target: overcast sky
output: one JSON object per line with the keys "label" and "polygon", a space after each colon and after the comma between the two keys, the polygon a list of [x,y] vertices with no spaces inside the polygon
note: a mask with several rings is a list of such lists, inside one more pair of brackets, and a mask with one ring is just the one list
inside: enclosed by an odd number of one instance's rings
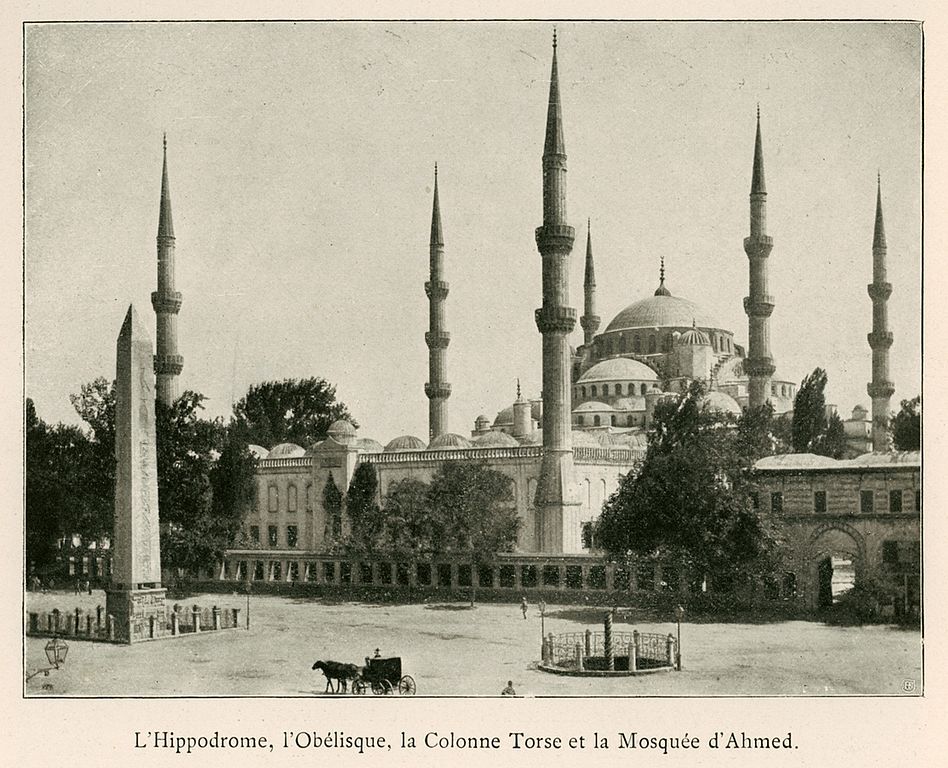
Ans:
{"label": "overcast sky", "polygon": [[[401,433],[427,435],[426,293],[433,163],[438,161],[446,260],[451,430],[467,435],[480,412],[492,417],[513,399],[518,376],[526,393],[539,393],[541,340],[532,315],[540,303],[540,260],[532,234],[541,221],[541,163],[551,50],[551,23],[322,23],[33,25],[26,31],[26,389],[44,420],[76,421],[67,396],[98,375],[114,376],[116,338],[130,301],[155,328],[149,296],[155,287],[162,130],[167,130],[177,258],[177,287],[185,298],[179,318],[179,350],[185,360],[180,387],[205,393],[209,415],[225,415],[252,382],[319,375],[334,383],[366,435],[384,442]],[[761,106],[772,252],[770,262],[771,336],[778,377],[798,381],[817,365],[829,371],[828,397],[846,415],[857,402],[868,405],[871,256],[877,170],[882,176],[891,299],[893,406],[920,391],[920,35],[915,25],[872,23],[653,23],[560,22],[558,50],[568,163],[568,218],[577,231],[572,267],[572,305],[581,311],[585,221],[591,217],[602,328],[627,304],[652,294],[663,255],[670,292],[697,302],[746,345],[747,259],[744,255],[756,104]]]}

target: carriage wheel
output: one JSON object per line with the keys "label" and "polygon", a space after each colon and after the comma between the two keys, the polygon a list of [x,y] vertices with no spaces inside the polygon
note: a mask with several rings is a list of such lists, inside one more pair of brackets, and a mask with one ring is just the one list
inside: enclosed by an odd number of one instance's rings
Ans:
{"label": "carriage wheel", "polygon": [[382,682],[383,692],[384,695],[392,695],[394,692],[394,688],[388,680],[385,680]]}
{"label": "carriage wheel", "polygon": [[414,680],[411,676],[407,675],[401,678],[398,684],[398,690],[401,695],[414,695],[416,691],[416,685]]}
{"label": "carriage wheel", "polygon": [[366,691],[366,685],[364,681],[360,679],[353,679],[351,686],[352,693],[356,695],[364,695]]}
{"label": "carriage wheel", "polygon": [[385,693],[384,688],[382,682],[376,681],[371,681],[371,688],[373,695],[382,695]]}

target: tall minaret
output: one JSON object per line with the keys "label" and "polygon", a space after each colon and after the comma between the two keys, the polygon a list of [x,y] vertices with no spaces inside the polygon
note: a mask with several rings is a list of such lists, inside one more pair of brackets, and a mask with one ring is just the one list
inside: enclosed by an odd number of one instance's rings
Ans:
{"label": "tall minaret", "polygon": [[429,380],[425,386],[425,392],[429,400],[429,439],[433,439],[448,431],[447,424],[448,418],[447,401],[451,393],[451,386],[446,380],[446,351],[450,341],[450,335],[445,329],[445,300],[449,291],[449,284],[443,280],[444,266],[444,247],[438,191],[438,171],[435,163],[433,203],[430,242],[430,280],[425,283],[425,290],[429,300],[429,331],[424,335],[429,349]]}
{"label": "tall minaret", "polygon": [[750,201],[750,236],[744,239],[744,248],[749,260],[749,296],[744,298],[744,306],[749,322],[748,354],[742,365],[749,378],[748,392],[750,409],[760,406],[768,401],[771,389],[771,377],[776,369],[770,349],[769,319],[774,307],[773,297],[768,294],[768,258],[773,246],[772,238],[766,234],[766,194],[760,122],[760,113],[758,107],[757,122]]}
{"label": "tall minaret", "polygon": [[156,399],[169,407],[178,397],[178,377],[183,367],[183,357],[177,353],[177,315],[181,307],[182,295],[175,290],[175,245],[167,161],[167,143],[166,135],[163,139],[163,162],[160,207],[157,240],[157,290],[150,295],[157,320],[157,342],[154,363],[156,378]]}
{"label": "tall minaret", "polygon": [[587,236],[584,283],[584,314],[579,320],[584,332],[584,345],[589,346],[593,340],[600,325],[601,319],[596,312],[596,283],[591,240],[591,221],[587,219]]}
{"label": "tall minaret", "polygon": [[574,467],[571,442],[570,381],[570,352],[568,338],[576,323],[576,310],[569,306],[570,255],[574,240],[574,229],[567,224],[566,197],[566,178],[567,166],[558,83],[556,48],[556,36],[554,31],[552,66],[544,151],[542,159],[543,177],[543,225],[536,230],[535,237],[542,260],[542,307],[535,312],[536,325],[542,335],[543,439],[542,460],[535,501],[537,507],[539,542],[543,551],[551,553],[578,548],[579,527],[577,502],[573,500]]}
{"label": "tall minaret", "polygon": [[882,209],[880,176],[877,180],[877,198],[872,252],[873,256],[873,282],[868,285],[868,292],[872,302],[873,316],[872,332],[867,336],[872,352],[872,379],[866,388],[872,400],[872,439],[874,452],[886,451],[889,447],[888,433],[890,410],[890,399],[895,390],[893,382],[889,378],[889,349],[893,341],[893,334],[888,329],[887,301],[892,291],[891,283],[887,282],[886,263],[887,250]]}

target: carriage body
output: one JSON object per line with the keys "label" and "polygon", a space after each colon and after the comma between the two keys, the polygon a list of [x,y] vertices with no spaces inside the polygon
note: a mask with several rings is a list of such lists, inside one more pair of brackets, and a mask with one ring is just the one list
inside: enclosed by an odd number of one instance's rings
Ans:
{"label": "carriage body", "polygon": [[415,681],[410,675],[402,675],[402,662],[400,657],[382,658],[366,658],[366,664],[353,682],[352,691],[356,694],[363,694],[368,686],[374,694],[391,694],[395,692],[405,695],[413,695],[416,690]]}

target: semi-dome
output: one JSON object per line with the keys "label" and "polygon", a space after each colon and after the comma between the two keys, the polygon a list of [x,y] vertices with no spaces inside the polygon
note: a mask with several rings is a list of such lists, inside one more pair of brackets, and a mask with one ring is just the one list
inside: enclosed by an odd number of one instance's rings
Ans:
{"label": "semi-dome", "polygon": [[645,398],[640,396],[634,396],[630,397],[623,397],[616,400],[613,404],[613,408],[618,411],[644,411],[646,407]]}
{"label": "semi-dome", "polygon": [[573,413],[579,414],[591,412],[611,412],[615,410],[613,407],[605,403],[598,401],[588,401],[573,409]]}
{"label": "semi-dome", "polygon": [[474,438],[470,441],[474,446],[479,448],[494,447],[517,447],[521,444],[509,434],[497,430],[493,430]]}
{"label": "semi-dome", "polygon": [[269,451],[267,458],[291,458],[300,457],[305,454],[305,450],[300,446],[296,444],[287,442],[279,444]]}
{"label": "semi-dome", "polygon": [[472,447],[470,441],[461,435],[454,433],[444,433],[433,440],[428,446],[428,450],[441,450],[462,449]]}
{"label": "semi-dome", "polygon": [[680,346],[711,346],[710,338],[703,331],[693,326],[691,329],[683,333],[678,338],[676,343]]}
{"label": "semi-dome", "polygon": [[623,357],[619,357],[606,360],[596,364],[583,373],[577,382],[582,384],[601,381],[632,380],[656,381],[658,377],[655,371],[647,365],[637,360]]}
{"label": "semi-dome", "polygon": [[720,328],[708,313],[693,302],[679,297],[659,294],[634,302],[619,312],[606,328],[606,333],[639,328],[684,327],[695,325],[702,327]]}
{"label": "semi-dome", "polygon": [[419,438],[411,435],[402,435],[391,440],[385,447],[385,452],[425,450],[427,444]]}
{"label": "semi-dome", "polygon": [[267,458],[269,451],[265,448],[261,446],[254,444],[249,444],[248,449],[254,458],[260,459]]}
{"label": "semi-dome", "polygon": [[356,430],[353,424],[347,420],[341,419],[332,423],[327,431],[328,435],[333,438],[336,442],[345,444],[353,441],[356,437]]}
{"label": "semi-dome", "polygon": [[721,391],[714,390],[707,393],[703,396],[701,401],[703,406],[711,410],[715,410],[729,413],[739,416],[742,412],[741,406],[732,397]]}

